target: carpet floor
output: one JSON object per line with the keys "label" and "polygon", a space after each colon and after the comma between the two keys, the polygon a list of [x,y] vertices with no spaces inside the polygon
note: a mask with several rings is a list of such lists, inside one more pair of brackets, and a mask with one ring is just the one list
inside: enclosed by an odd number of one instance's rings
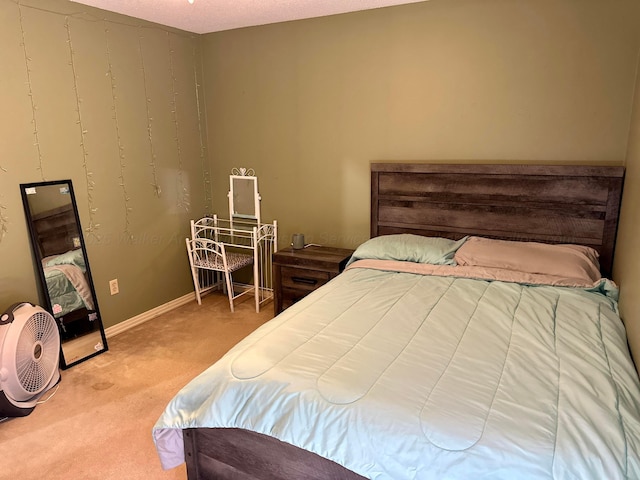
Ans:
{"label": "carpet floor", "polygon": [[162,471],[151,436],[151,429],[169,401],[186,383],[218,359],[240,340],[274,316],[272,304],[266,304],[260,313],[256,313],[251,301],[236,304],[236,313],[230,313],[226,296],[213,293],[203,298],[201,307],[194,301],[108,339],[109,351],[62,372],[62,379],[55,394],[45,403],[38,405],[29,416],[9,419],[0,424],[0,479],[44,479],[121,480],[186,479],[185,465],[168,471]]}

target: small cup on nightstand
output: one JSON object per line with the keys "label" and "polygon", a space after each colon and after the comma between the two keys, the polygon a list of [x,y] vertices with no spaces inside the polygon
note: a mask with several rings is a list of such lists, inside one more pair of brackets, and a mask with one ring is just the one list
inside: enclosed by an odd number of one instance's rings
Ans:
{"label": "small cup on nightstand", "polygon": [[293,249],[303,249],[305,245],[304,234],[293,234],[292,239],[292,245]]}

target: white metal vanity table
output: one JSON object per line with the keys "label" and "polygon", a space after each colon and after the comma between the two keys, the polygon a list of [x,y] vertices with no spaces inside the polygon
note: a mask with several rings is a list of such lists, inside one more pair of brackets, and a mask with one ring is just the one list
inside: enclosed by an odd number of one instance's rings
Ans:
{"label": "white metal vanity table", "polygon": [[[231,311],[234,311],[234,300],[242,296],[253,294],[257,313],[263,304],[273,298],[273,279],[272,256],[277,250],[277,222],[262,224],[260,210],[260,197],[257,186],[257,178],[251,169],[234,169],[230,175],[229,206],[229,219],[222,219],[215,215],[191,221],[191,238],[186,240],[197,300],[201,303],[201,295],[211,290],[222,287],[228,294]],[[251,264],[253,268],[251,284],[233,282],[232,273]]]}

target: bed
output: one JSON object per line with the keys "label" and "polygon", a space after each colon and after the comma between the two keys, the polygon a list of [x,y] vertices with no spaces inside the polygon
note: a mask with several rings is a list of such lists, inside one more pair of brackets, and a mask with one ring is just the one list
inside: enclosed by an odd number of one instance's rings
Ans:
{"label": "bed", "polygon": [[640,478],[640,387],[617,311],[617,286],[607,279],[611,272],[623,175],[621,167],[394,164],[371,164],[371,240],[358,247],[346,271],[254,332],[176,395],[153,428],[153,438],[165,469],[186,461],[189,478],[334,479],[551,478]]}

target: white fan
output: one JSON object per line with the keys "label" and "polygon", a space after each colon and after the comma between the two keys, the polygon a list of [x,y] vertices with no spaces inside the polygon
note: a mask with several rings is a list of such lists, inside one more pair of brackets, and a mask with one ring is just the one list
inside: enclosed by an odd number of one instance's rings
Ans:
{"label": "white fan", "polygon": [[25,302],[13,305],[0,316],[0,417],[16,417],[29,415],[43,394],[58,383],[60,379],[59,367],[60,339],[58,328],[53,316],[40,307]]}

